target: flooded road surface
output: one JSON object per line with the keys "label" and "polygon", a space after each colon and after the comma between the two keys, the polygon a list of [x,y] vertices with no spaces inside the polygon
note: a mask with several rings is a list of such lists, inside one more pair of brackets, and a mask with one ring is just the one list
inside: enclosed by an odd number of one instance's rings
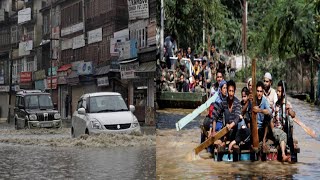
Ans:
{"label": "flooded road surface", "polygon": [[79,138],[72,139],[70,136],[70,128],[52,129],[14,130],[11,125],[0,124],[0,179],[155,179],[155,171],[156,165],[155,158],[156,150],[154,130],[152,135],[148,129],[148,134],[135,134],[127,135],[123,134],[111,135],[104,134],[96,136],[83,136]]}
{"label": "flooded road surface", "polygon": [[[193,110],[175,109],[164,109],[158,111],[157,138],[157,155],[156,159],[157,175],[157,179],[214,179],[218,178],[237,179],[237,178],[246,179],[250,178],[257,179],[320,179],[320,140],[311,138],[298,124],[294,123],[294,138],[298,140],[300,149],[298,156],[298,163],[294,164],[270,161],[266,162],[216,162],[211,159],[203,159],[198,156],[194,156],[192,150],[200,143],[200,120],[205,116],[200,116],[191,122],[182,130],[177,132],[175,128],[175,123]],[[296,99],[288,98],[297,114],[297,117],[305,124],[316,131],[318,137],[320,130],[320,108]]]}

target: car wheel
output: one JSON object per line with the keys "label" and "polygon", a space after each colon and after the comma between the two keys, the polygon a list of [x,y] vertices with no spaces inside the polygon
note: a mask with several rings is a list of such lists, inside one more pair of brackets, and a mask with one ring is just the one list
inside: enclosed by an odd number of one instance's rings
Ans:
{"label": "car wheel", "polygon": [[85,131],[85,134],[89,135],[89,132],[87,128]]}
{"label": "car wheel", "polygon": [[74,129],[72,126],[71,131],[71,137],[74,138],[75,138]]}

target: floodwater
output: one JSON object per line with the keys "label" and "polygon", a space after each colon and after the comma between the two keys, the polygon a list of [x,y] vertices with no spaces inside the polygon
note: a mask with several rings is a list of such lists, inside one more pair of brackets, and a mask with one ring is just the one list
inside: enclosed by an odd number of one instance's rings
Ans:
{"label": "floodwater", "polygon": [[260,162],[217,162],[212,159],[203,159],[199,156],[193,155],[193,150],[200,142],[200,121],[205,116],[199,116],[180,131],[178,133],[175,128],[175,123],[180,119],[192,111],[183,109],[164,109],[157,112],[158,119],[157,126],[157,145],[156,149],[157,153],[156,159],[157,179],[320,179],[320,141],[319,137],[320,127],[320,108],[296,99],[288,98],[297,114],[297,117],[305,124],[313,129],[318,135],[317,139],[312,138],[297,124],[294,125],[294,138],[298,140],[300,151],[298,155],[298,163],[292,164],[274,161]]}
{"label": "floodwater", "polygon": [[17,131],[13,129],[13,126],[5,124],[0,124],[0,179],[155,179],[156,162],[155,158],[156,150],[156,143],[154,131],[150,134],[130,134],[132,135],[123,134],[109,135],[105,134],[94,136],[89,136],[85,135],[74,139],[70,137],[70,128],[54,129],[43,129],[21,130]]}

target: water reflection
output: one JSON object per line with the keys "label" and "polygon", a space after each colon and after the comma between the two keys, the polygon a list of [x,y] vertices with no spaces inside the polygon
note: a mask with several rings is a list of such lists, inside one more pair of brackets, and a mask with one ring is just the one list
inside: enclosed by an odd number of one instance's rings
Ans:
{"label": "water reflection", "polygon": [[86,148],[82,149],[76,148],[63,148],[47,147],[27,146],[0,144],[0,177],[8,179],[90,179],[145,179],[143,178],[151,179],[155,178],[155,147],[131,147],[125,148],[121,147],[117,147],[105,149],[99,148]]}
{"label": "water reflection", "polygon": [[[301,151],[298,155],[298,163],[293,164],[278,162],[216,162],[211,159],[203,159],[198,156],[194,156],[192,150],[200,143],[200,136],[199,121],[204,117],[199,117],[186,126],[182,131],[178,132],[175,129],[175,122],[193,110],[175,109],[171,111],[171,109],[158,110],[157,139],[157,165],[157,179],[214,179],[218,178],[227,179],[311,179],[319,179],[320,173],[318,170],[320,167],[320,142],[307,135],[302,128],[295,124],[294,129],[294,137],[298,140]],[[297,113],[299,119],[308,126],[313,128],[317,132],[319,132],[319,121],[320,109],[317,107],[295,99],[289,98],[293,106]]]}
{"label": "water reflection", "polygon": [[156,157],[155,136],[154,129],[150,128],[143,134],[103,134],[95,136],[89,136],[85,135],[80,138],[71,139],[70,132],[70,128],[54,129],[30,129],[15,131],[12,125],[4,124],[0,129],[0,179],[155,179]]}

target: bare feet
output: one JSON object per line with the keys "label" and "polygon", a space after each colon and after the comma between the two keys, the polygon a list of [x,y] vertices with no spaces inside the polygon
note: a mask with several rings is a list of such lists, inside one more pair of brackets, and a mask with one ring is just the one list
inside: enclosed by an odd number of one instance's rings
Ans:
{"label": "bare feet", "polygon": [[[290,157],[285,155],[284,153],[282,156],[282,161],[285,162],[290,162],[291,161],[291,158]],[[290,158],[290,161],[289,160]]]}

